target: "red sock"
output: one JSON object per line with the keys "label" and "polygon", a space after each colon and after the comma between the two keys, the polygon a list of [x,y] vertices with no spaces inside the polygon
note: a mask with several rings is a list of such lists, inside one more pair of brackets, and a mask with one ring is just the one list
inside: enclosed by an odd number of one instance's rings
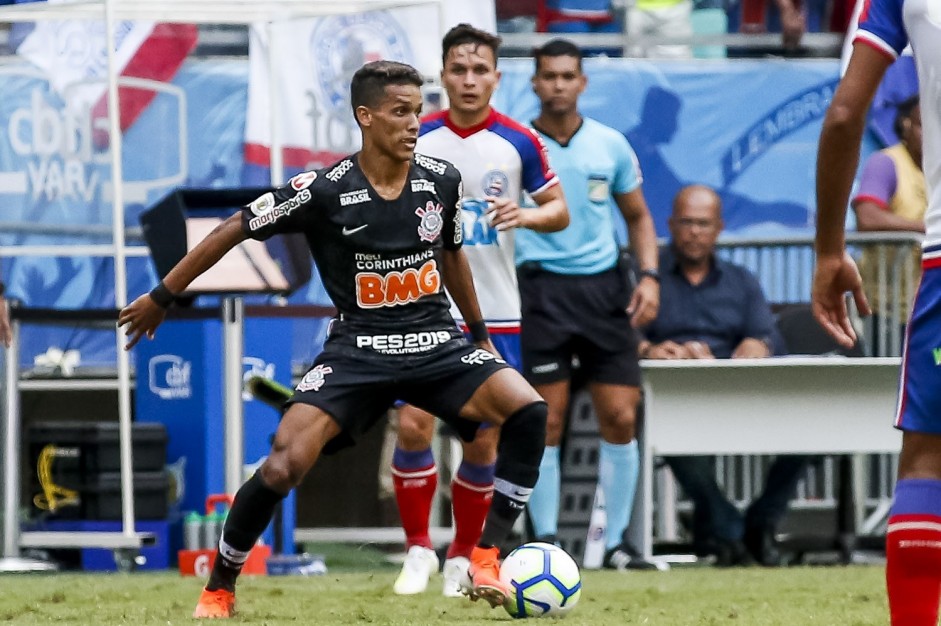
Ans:
{"label": "red sock", "polygon": [[938,615],[941,598],[941,517],[928,514],[891,515],[888,525],[886,552],[887,557],[886,576],[892,626],[937,626]]}
{"label": "red sock", "polygon": [[[455,525],[455,537],[448,550],[447,557],[463,556],[469,558],[474,547],[478,544],[493,494],[493,466],[481,467],[463,463],[451,483],[452,503]],[[469,480],[468,473],[481,482]]]}
{"label": "red sock", "polygon": [[404,469],[393,463],[392,471],[395,494],[403,529],[406,535],[406,548],[417,545],[429,548],[433,548],[429,533],[429,518],[433,499],[438,483],[437,469],[432,458],[431,465],[418,469]]}

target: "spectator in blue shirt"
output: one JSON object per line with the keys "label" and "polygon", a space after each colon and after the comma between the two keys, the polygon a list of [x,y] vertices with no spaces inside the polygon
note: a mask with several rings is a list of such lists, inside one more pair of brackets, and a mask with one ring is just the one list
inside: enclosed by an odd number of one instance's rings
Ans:
{"label": "spectator in blue shirt", "polygon": [[[661,304],[657,318],[644,329],[645,339],[639,343],[639,356],[648,359],[764,358],[773,355],[775,331],[772,313],[756,278],[746,268],[718,259],[714,246],[723,227],[720,198],[710,187],[692,184],[680,190],[675,199],[669,223],[671,244],[660,252]],[[771,466],[764,492],[748,508],[744,516],[727,499],[715,481],[714,458],[705,456],[673,456],[664,458],[684,491],[694,503],[693,540],[697,555],[715,555],[717,565],[743,565],[755,560],[764,565],[778,565],[781,559],[774,540],[775,528],[784,517],[807,459],[802,456],[779,456]]]}

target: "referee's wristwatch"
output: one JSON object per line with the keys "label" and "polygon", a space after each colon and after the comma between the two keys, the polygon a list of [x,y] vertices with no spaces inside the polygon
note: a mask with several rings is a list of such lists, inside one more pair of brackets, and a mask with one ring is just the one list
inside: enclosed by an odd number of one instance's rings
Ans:
{"label": "referee's wristwatch", "polygon": [[643,279],[645,277],[651,278],[658,283],[660,282],[660,274],[658,270],[653,268],[649,268],[640,271],[638,275],[639,279]]}

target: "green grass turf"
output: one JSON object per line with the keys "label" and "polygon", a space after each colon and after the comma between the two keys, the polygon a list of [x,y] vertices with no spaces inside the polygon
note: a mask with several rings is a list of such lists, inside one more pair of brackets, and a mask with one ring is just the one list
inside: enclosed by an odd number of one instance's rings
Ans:
{"label": "green grass turf", "polygon": [[[745,626],[818,624],[848,626],[888,623],[881,566],[830,567],[773,569],[754,568],[721,570],[705,567],[674,568],[671,572],[584,572],[582,601],[562,623],[566,626],[619,624],[678,625],[736,624]],[[390,592],[396,570],[386,566],[371,572],[333,569],[324,577],[245,577],[239,584],[240,614],[229,623],[260,624],[271,626],[305,624],[363,624],[417,626],[436,624],[460,625],[510,623],[512,619],[500,608],[491,610],[483,603],[439,597],[440,576],[433,579],[427,594],[399,598]],[[96,574],[84,573],[0,576],[0,624],[167,625],[194,623],[190,616],[203,581],[174,573],[139,573],[127,574]]]}

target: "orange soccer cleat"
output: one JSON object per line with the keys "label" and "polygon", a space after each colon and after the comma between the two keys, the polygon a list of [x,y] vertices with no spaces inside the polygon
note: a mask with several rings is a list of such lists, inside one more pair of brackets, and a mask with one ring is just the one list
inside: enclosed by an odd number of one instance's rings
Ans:
{"label": "orange soccer cleat", "polygon": [[222,589],[211,591],[204,588],[194,611],[193,617],[198,619],[205,618],[211,619],[222,618],[229,618],[233,616],[235,607],[235,593],[232,591],[227,591]]}
{"label": "orange soccer cleat", "polygon": [[506,586],[500,581],[499,551],[497,547],[487,548],[475,547],[471,555],[468,573],[471,585],[467,593],[474,602],[479,598],[486,600],[492,608],[503,604],[508,593]]}

